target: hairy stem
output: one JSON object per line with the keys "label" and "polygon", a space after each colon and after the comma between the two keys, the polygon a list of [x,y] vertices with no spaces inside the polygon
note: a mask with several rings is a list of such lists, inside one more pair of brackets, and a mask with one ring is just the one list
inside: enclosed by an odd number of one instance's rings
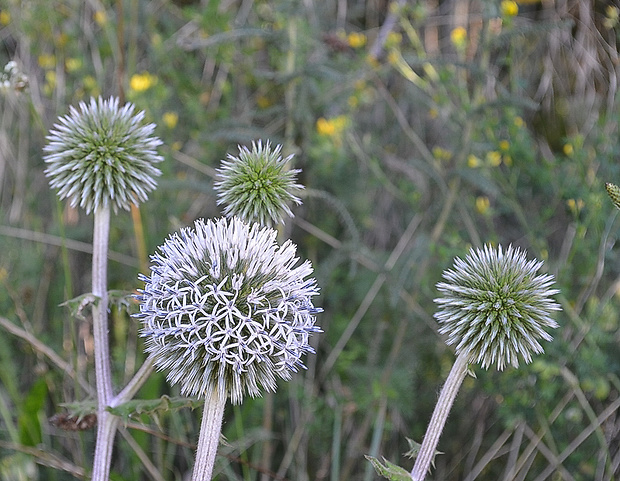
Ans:
{"label": "hairy stem", "polygon": [[219,441],[226,398],[221,398],[216,389],[212,389],[207,395],[205,401],[195,464],[192,477],[192,481],[207,481],[211,480],[212,473]]}
{"label": "hairy stem", "polygon": [[440,436],[446,423],[447,418],[460,387],[467,373],[467,367],[469,359],[468,352],[460,353],[456,360],[441,391],[439,398],[433,413],[422,444],[414,466],[411,472],[411,477],[413,481],[423,481],[429,471],[435,455]]}
{"label": "hairy stem", "polygon": [[92,263],[92,292],[96,299],[93,311],[93,326],[95,369],[97,394],[97,429],[95,453],[92,479],[96,481],[107,481],[109,477],[113,443],[118,422],[117,418],[106,410],[113,396],[108,337],[108,306],[107,283],[107,257],[110,219],[110,212],[109,207],[98,207],[94,214],[93,256]]}

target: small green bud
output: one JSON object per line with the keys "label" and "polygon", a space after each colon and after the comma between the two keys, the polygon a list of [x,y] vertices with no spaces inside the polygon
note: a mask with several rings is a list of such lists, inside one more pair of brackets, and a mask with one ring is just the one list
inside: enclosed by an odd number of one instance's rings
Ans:
{"label": "small green bud", "polygon": [[247,147],[239,147],[239,156],[228,155],[227,160],[222,160],[222,166],[217,171],[217,182],[213,185],[218,195],[217,204],[225,204],[224,213],[227,217],[237,216],[247,222],[257,222],[263,225],[270,226],[272,221],[276,223],[283,223],[283,213],[293,218],[293,214],[289,206],[290,203],[301,204],[301,200],[295,195],[303,189],[302,185],[296,183],[296,174],[301,171],[297,169],[289,170],[286,164],[292,159],[292,155],[283,159],[281,155],[281,144],[272,149],[269,141],[265,144],[259,141],[252,144],[251,152]]}

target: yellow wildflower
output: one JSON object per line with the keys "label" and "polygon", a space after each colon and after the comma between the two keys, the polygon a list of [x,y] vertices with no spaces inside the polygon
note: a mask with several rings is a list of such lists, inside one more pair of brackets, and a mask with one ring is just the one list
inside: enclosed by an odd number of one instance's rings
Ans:
{"label": "yellow wildflower", "polygon": [[428,113],[430,118],[433,119],[434,119],[438,118],[439,114],[438,110],[434,108],[430,108]]}
{"label": "yellow wildflower", "polygon": [[174,129],[176,126],[178,122],[178,118],[179,118],[177,113],[169,111],[170,112],[165,112],[162,117],[162,122],[163,120],[164,125],[170,129]]}
{"label": "yellow wildflower", "polygon": [[0,24],[3,25],[8,25],[11,21],[11,17],[10,12],[6,11],[7,10],[4,10],[0,11]]}
{"label": "yellow wildflower", "polygon": [[509,149],[510,145],[509,141],[505,140],[501,140],[499,143],[499,147],[501,151],[505,152]]}
{"label": "yellow wildflower", "polygon": [[70,39],[69,35],[64,32],[62,32],[55,36],[56,46],[60,48],[62,48],[66,46]]}
{"label": "yellow wildflower", "polygon": [[472,154],[468,155],[467,160],[468,167],[472,168],[476,168],[480,166],[481,165],[481,161],[479,158]]}
{"label": "yellow wildflower", "polygon": [[520,116],[516,116],[513,121],[514,125],[517,127],[521,128],[525,126],[525,122],[524,121]]}
{"label": "yellow wildflower", "polygon": [[448,150],[438,146],[436,146],[432,149],[432,153],[435,158],[439,160],[450,160],[452,157],[452,152]]}
{"label": "yellow wildflower", "polygon": [[56,64],[56,59],[54,55],[46,54],[42,54],[38,56],[38,62],[39,66],[45,69],[51,69],[55,68]]}
{"label": "yellow wildflower", "polygon": [[46,82],[43,86],[43,90],[45,94],[49,96],[50,95],[52,94],[56,86],[56,72],[53,70],[47,70],[45,73],[45,78]]}
{"label": "yellow wildflower", "polygon": [[372,55],[367,55],[365,61],[366,59],[366,63],[372,68],[375,69],[379,67],[381,65],[380,64],[377,58]]}
{"label": "yellow wildflower", "polygon": [[319,135],[323,135],[328,136],[332,135],[335,133],[335,129],[333,125],[329,123],[329,121],[321,116],[316,122],[316,129]]}
{"label": "yellow wildflower", "polygon": [[584,201],[581,199],[575,199],[571,198],[566,201],[567,206],[573,215],[576,215],[583,209],[584,205]]}
{"label": "yellow wildflower", "polygon": [[93,17],[96,23],[100,26],[104,26],[107,22],[107,15],[105,11],[103,10],[99,10],[94,13]]}
{"label": "yellow wildflower", "polygon": [[88,90],[91,90],[97,88],[97,83],[96,79],[92,76],[88,75],[83,78],[83,83],[84,87]]}
{"label": "yellow wildflower", "polygon": [[65,67],[68,72],[74,72],[78,70],[82,67],[82,60],[79,58],[67,58],[65,61]]}
{"label": "yellow wildflower", "polygon": [[461,49],[466,46],[467,36],[467,30],[463,27],[456,27],[451,31],[450,38],[452,43],[456,48]]}
{"label": "yellow wildflower", "polygon": [[328,120],[322,117],[317,120],[316,125],[316,129],[318,134],[324,136],[329,136],[333,137],[341,133],[346,127],[348,123],[348,120],[346,116],[338,116]]}
{"label": "yellow wildflower", "polygon": [[475,203],[476,209],[479,213],[484,215],[488,210],[490,207],[490,201],[488,197],[484,196],[478,196],[476,199]]}
{"label": "yellow wildflower", "polygon": [[350,47],[355,48],[359,48],[365,46],[367,41],[366,35],[363,34],[358,32],[350,32],[347,37],[347,41]]}
{"label": "yellow wildflower", "polygon": [[152,75],[147,72],[139,74],[135,74],[131,77],[130,82],[130,87],[132,91],[138,92],[142,92],[147,90],[153,86],[157,82],[157,77]]}
{"label": "yellow wildflower", "polygon": [[400,53],[395,50],[391,50],[388,54],[387,59],[389,64],[394,65],[398,64],[398,62],[400,58]]}
{"label": "yellow wildflower", "polygon": [[513,17],[517,15],[519,9],[518,5],[515,1],[509,0],[503,0],[500,7],[502,16],[507,17]]}
{"label": "yellow wildflower", "polygon": [[264,109],[270,107],[273,103],[267,96],[263,95],[258,95],[256,99],[256,103],[259,108]]}
{"label": "yellow wildflower", "polygon": [[563,151],[566,156],[570,156],[569,157],[573,155],[574,151],[573,145],[570,143],[566,143],[563,147]]}
{"label": "yellow wildflower", "polygon": [[47,84],[49,84],[51,88],[55,87],[56,83],[56,72],[52,70],[45,72],[45,77]]}
{"label": "yellow wildflower", "polygon": [[390,32],[387,37],[385,43],[385,47],[387,48],[394,47],[398,45],[402,42],[402,36],[400,33],[396,32]]}
{"label": "yellow wildflower", "polygon": [[615,27],[618,23],[620,18],[620,11],[617,7],[612,5],[608,5],[605,10],[606,17],[603,22],[603,24],[606,28],[611,29]]}
{"label": "yellow wildflower", "polygon": [[490,165],[494,167],[498,167],[501,163],[502,157],[500,152],[496,151],[491,151],[487,153],[486,158]]}

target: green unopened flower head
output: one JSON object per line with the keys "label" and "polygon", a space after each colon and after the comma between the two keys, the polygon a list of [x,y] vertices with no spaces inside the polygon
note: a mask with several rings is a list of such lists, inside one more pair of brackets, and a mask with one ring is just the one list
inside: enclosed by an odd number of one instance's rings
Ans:
{"label": "green unopened flower head", "polygon": [[223,218],[216,221],[196,221],[194,227],[184,229],[168,238],[152,258],[151,277],[141,276],[146,286],[140,293],[140,313],[135,316],[143,321],[142,335],[146,338],[146,351],[150,353],[159,369],[168,371],[167,377],[171,384],[179,384],[184,395],[204,397],[207,392],[217,390],[222,399],[231,398],[233,403],[240,403],[246,393],[254,397],[260,394],[262,389],[274,392],[277,378],[288,380],[299,367],[304,368],[301,356],[314,350],[309,344],[310,334],[321,331],[315,324],[315,315],[322,310],[313,306],[312,298],[319,293],[316,281],[309,277],[313,269],[309,260],[297,265],[296,248],[290,241],[278,246],[275,230],[255,223],[251,226],[236,218]]}
{"label": "green unopened flower head", "polygon": [[155,150],[162,142],[152,135],[156,125],[143,123],[144,112],[134,113],[134,106],[128,102],[121,109],[118,98],[99,99],[91,98],[89,103],[80,102],[78,109],[71,107],[68,115],[60,118],[47,137],[48,143],[44,148],[44,159],[48,166],[45,172],[50,179],[50,187],[57,188],[60,199],[69,198],[71,206],[81,206],[88,214],[101,206],[110,206],[116,213],[119,208],[129,210],[131,204],[138,204],[147,200],[147,194],[156,187],[155,178],[162,174],[155,165],[164,159]]}
{"label": "green unopened flower head", "polygon": [[280,144],[272,149],[270,142],[264,144],[260,141],[252,144],[252,150],[239,146],[239,153],[237,157],[229,154],[217,171],[217,180],[214,187],[218,195],[217,205],[224,204],[224,214],[229,217],[237,216],[248,222],[258,222],[263,225],[271,225],[272,221],[276,223],[284,223],[283,214],[293,217],[289,203],[301,204],[301,200],[295,195],[303,189],[302,185],[296,183],[296,176],[300,169],[288,169],[287,164],[293,156],[282,158]]}
{"label": "green unopened flower head", "polygon": [[552,311],[560,310],[560,306],[550,297],[560,291],[551,288],[554,281],[550,274],[536,274],[543,263],[537,260],[527,260],[525,252],[511,246],[504,250],[487,245],[482,249],[472,249],[464,260],[456,258],[453,269],[446,270],[443,275],[445,282],[438,283],[437,288],[443,296],[434,301],[441,307],[435,316],[440,325],[439,332],[448,336],[447,345],[455,345],[457,354],[468,352],[472,363],[480,363],[485,368],[495,363],[500,371],[508,364],[519,367],[519,355],[529,364],[533,353],[542,353],[543,349],[538,339],[549,341],[553,338],[544,329],[559,327],[551,317]]}

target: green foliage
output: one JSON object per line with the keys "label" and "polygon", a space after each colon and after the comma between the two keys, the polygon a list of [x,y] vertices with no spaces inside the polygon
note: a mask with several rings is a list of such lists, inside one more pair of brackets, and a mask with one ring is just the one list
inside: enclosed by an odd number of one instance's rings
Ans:
{"label": "green foliage", "polygon": [[19,407],[17,419],[18,419],[19,439],[21,443],[26,446],[37,446],[42,440],[42,429],[40,421],[40,414],[44,405],[48,391],[46,381],[43,377],[35,381],[35,382],[26,395]]}

